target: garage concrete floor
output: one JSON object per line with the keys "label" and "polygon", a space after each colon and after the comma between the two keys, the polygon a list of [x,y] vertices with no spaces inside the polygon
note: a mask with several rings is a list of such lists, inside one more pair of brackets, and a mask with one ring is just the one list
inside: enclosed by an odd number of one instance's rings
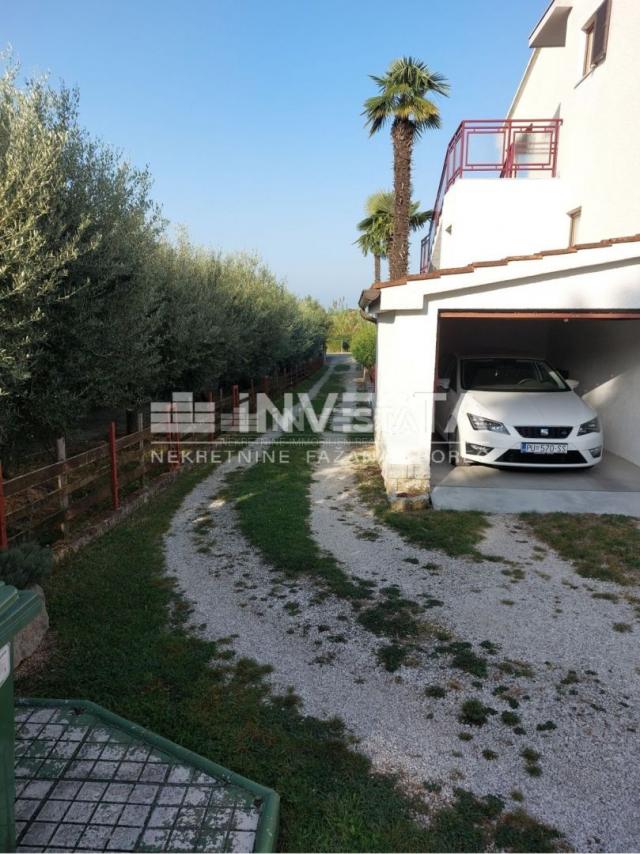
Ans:
{"label": "garage concrete floor", "polygon": [[492,513],[542,512],[609,513],[640,517],[640,468],[614,454],[606,453],[601,463],[591,469],[575,470],[502,469],[479,465],[454,467],[446,463],[432,464],[431,481],[431,499],[435,509],[481,510]]}

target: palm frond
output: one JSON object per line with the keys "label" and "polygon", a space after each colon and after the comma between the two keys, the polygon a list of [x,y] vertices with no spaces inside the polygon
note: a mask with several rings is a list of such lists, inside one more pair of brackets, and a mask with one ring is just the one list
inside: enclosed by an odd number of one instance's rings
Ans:
{"label": "palm frond", "polygon": [[365,209],[371,218],[382,213],[393,213],[394,205],[394,195],[393,191],[380,190],[368,197],[365,205]]}
{"label": "palm frond", "polygon": [[[357,224],[357,228],[362,233],[355,242],[360,247],[364,254],[374,254],[384,258],[388,256],[394,229],[395,203],[395,195],[393,191],[380,190],[368,197],[365,206],[368,215]],[[423,227],[432,217],[432,210],[421,211],[419,201],[412,201],[410,211],[410,230],[416,231]]]}
{"label": "palm frond", "polygon": [[414,122],[416,136],[419,137],[427,130],[439,129],[441,126],[441,118],[439,114],[437,114],[425,119]]}
{"label": "palm frond", "polygon": [[413,203],[412,210],[409,221],[409,224],[411,231],[417,231],[423,227],[426,223],[431,221],[433,214],[432,210],[419,211],[413,207],[417,208],[417,203]]}
{"label": "palm frond", "polygon": [[366,125],[372,135],[380,130],[393,118],[410,123],[419,137],[425,130],[440,127],[439,111],[437,105],[426,96],[431,93],[446,96],[449,92],[449,83],[441,73],[431,71],[425,63],[410,56],[397,59],[392,62],[383,76],[370,75],[380,92],[365,101],[363,114],[366,118]]}

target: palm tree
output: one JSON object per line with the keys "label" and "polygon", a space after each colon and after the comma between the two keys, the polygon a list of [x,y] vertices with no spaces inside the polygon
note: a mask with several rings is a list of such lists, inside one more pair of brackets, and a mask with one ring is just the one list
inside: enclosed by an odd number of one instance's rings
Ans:
{"label": "palm tree", "polygon": [[449,85],[445,77],[437,72],[431,72],[425,64],[411,57],[403,57],[392,62],[384,76],[370,76],[378,87],[379,93],[365,101],[364,111],[371,136],[391,122],[391,132],[394,154],[394,229],[390,257],[390,279],[401,278],[407,275],[408,269],[409,239],[411,203],[411,163],[414,140],[426,130],[440,127],[440,117],[438,107],[426,95],[430,93],[448,95]]}
{"label": "palm tree", "polygon": [[388,251],[386,212],[384,208],[384,192],[379,192],[368,197],[365,207],[367,216],[358,223],[357,227],[361,234],[355,242],[360,248],[365,256],[372,254],[374,258],[374,281],[378,282],[381,278],[381,259],[387,257]]}
{"label": "palm tree", "polygon": [[[364,255],[373,254],[374,258],[374,282],[380,281],[381,275],[381,259],[390,256],[394,233],[395,195],[392,191],[380,191],[368,197],[365,208],[367,216],[356,226],[362,233],[356,241]],[[409,229],[416,232],[432,219],[432,210],[421,211],[419,201],[413,201],[410,206]]]}

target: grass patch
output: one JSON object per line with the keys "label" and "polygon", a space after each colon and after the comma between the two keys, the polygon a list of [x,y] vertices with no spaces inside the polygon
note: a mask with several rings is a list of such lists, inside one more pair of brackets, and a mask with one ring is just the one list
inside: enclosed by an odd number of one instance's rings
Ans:
{"label": "grass patch", "polygon": [[608,592],[595,592],[592,594],[592,598],[597,599],[609,601],[616,603],[619,601],[619,595]]}
{"label": "grass patch", "polygon": [[411,651],[404,645],[396,643],[391,643],[380,647],[376,653],[379,662],[388,672],[394,672],[402,666],[405,662]]}
{"label": "grass patch", "polygon": [[357,619],[359,623],[372,633],[398,640],[417,638],[421,632],[421,624],[414,616],[422,610],[416,602],[402,597],[400,590],[397,586],[390,586],[380,590],[381,598],[373,605],[362,610],[359,614]]}
{"label": "grass patch", "polygon": [[446,697],[446,690],[442,686],[436,685],[430,685],[425,690],[425,695],[430,698],[439,699]]}
{"label": "grass patch", "polygon": [[580,680],[575,670],[570,669],[567,674],[560,682],[560,684],[566,686],[576,684],[580,682]]}
{"label": "grass patch", "polygon": [[[504,816],[496,829],[495,842],[498,850],[514,852],[538,852],[543,853],[563,850],[560,833],[556,830],[533,819],[524,810],[516,810]],[[518,800],[514,796],[516,792],[512,792],[512,798]]]}
{"label": "grass patch", "polygon": [[488,673],[486,658],[475,653],[470,642],[458,641],[453,642],[436,647],[435,652],[438,654],[452,654],[451,666],[470,674],[482,678],[486,678]]}
{"label": "grass patch", "polygon": [[622,622],[615,622],[612,627],[614,631],[621,633],[629,633],[633,631],[632,625]]}
{"label": "grass patch", "polygon": [[417,619],[416,615],[422,612],[423,608],[415,602],[401,596],[399,588],[394,585],[380,589],[380,597],[375,603],[363,609],[358,613],[357,620],[363,627],[374,634],[389,638],[392,642],[379,648],[377,652],[378,661],[389,671],[393,672],[406,662],[414,647],[411,642],[432,631],[432,626],[424,621]]}
{"label": "grass patch", "polygon": [[558,831],[533,819],[521,809],[505,812],[505,804],[501,798],[490,795],[481,799],[468,792],[458,789],[455,793],[455,801],[451,806],[439,812],[434,818],[430,827],[432,846],[429,851],[473,851],[500,850],[516,852],[550,852],[563,850],[563,839]]}
{"label": "grass patch", "polygon": [[516,678],[526,678],[530,679],[534,677],[535,673],[532,667],[528,663],[514,659],[505,659],[497,664],[498,669],[503,673],[510,675]]}
{"label": "grass patch", "polygon": [[470,555],[479,560],[485,560],[486,556],[479,552],[477,546],[489,524],[487,518],[483,513],[474,511],[435,511],[429,508],[417,509],[410,512],[403,512],[391,509],[388,502],[383,480],[378,465],[371,462],[357,462],[356,469],[359,492],[364,502],[371,507],[379,521],[398,531],[408,542],[421,548],[439,550],[451,556]]}
{"label": "grass patch", "polygon": [[624,585],[638,584],[640,580],[640,531],[636,520],[626,516],[612,515],[553,513],[543,515],[528,513],[521,517],[532,529],[537,537],[550,546],[565,560],[572,562],[579,575]]}
{"label": "grass patch", "polygon": [[184,629],[189,608],[165,573],[163,539],[172,518],[184,498],[211,469],[202,467],[182,471],[173,484],[113,529],[59,565],[44,585],[57,643],[44,668],[17,681],[17,693],[23,696],[86,698],[265,785],[274,787],[281,796],[281,820],[278,851],[392,851],[493,850],[493,836],[504,817],[499,799],[478,799],[460,790],[453,805],[432,815],[433,823],[425,827],[425,805],[401,792],[393,777],[374,773],[367,758],[353,749],[339,721],[322,721],[301,713],[294,694],[273,695],[265,678],[269,670],[248,659],[236,659],[228,639],[213,643],[193,636]]}
{"label": "grass patch", "polygon": [[462,705],[458,720],[462,723],[475,726],[482,726],[487,723],[489,716],[497,714],[496,710],[484,704],[479,699],[468,699]]}
{"label": "grass patch", "polygon": [[542,770],[538,762],[541,757],[541,754],[532,748],[524,748],[520,754],[525,761],[525,770],[530,776],[537,777],[542,776]]}
{"label": "grass patch", "polygon": [[[335,721],[324,722],[299,713],[294,695],[274,696],[265,681],[268,669],[246,659],[236,660],[228,646],[199,640],[183,630],[188,608],[164,573],[163,535],[180,503],[207,471],[200,468],[182,473],[174,484],[121,524],[57,567],[46,586],[47,602],[58,643],[44,670],[19,681],[16,688],[21,695],[89,699],[263,784],[274,787],[283,798],[279,850],[435,850],[430,833],[413,819],[424,807],[400,793],[393,778],[372,773],[369,760],[349,747],[341,725]],[[454,832],[454,843],[461,848],[465,832]]]}
{"label": "grass patch", "polygon": [[[296,434],[297,438],[304,438],[305,444],[297,445],[283,444],[289,441],[286,437],[276,441],[273,446],[276,451],[281,444],[289,454],[289,463],[280,463],[277,453],[274,461],[267,460],[236,472],[228,479],[227,496],[236,502],[240,527],[245,536],[264,556],[271,565],[291,581],[303,575],[309,576],[326,591],[345,599],[361,601],[371,596],[372,583],[349,576],[335,557],[320,548],[313,537],[310,526],[309,492],[315,460],[314,453],[322,438],[314,433]],[[341,392],[343,388],[342,378],[331,375],[312,404],[320,412],[328,394]]]}

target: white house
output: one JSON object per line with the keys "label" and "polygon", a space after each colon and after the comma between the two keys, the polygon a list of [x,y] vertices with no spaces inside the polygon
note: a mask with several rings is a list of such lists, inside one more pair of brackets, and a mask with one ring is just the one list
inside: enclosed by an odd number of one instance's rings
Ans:
{"label": "white house", "polygon": [[[593,492],[606,502],[601,511],[640,512],[640,163],[640,52],[640,0],[553,0],[530,37],[532,56],[505,120],[462,121],[447,148],[431,231],[422,248],[421,272],[406,279],[376,284],[361,295],[360,304],[378,323],[376,446],[389,494],[421,497],[433,489],[435,468],[432,464],[433,396],[444,360],[452,353],[523,352],[544,357],[580,380],[580,394],[600,412],[604,425],[607,466],[602,462],[600,480],[580,471],[553,488],[567,494],[542,502],[550,509],[593,509]],[[445,503],[442,470],[438,469],[439,506],[488,506],[489,492],[468,490],[462,502],[458,487],[489,485],[506,491],[501,499],[512,501],[511,489],[541,490],[539,472],[519,479],[478,467],[467,473],[443,473],[451,488]],[[517,509],[539,508],[541,496],[521,495]]]}

